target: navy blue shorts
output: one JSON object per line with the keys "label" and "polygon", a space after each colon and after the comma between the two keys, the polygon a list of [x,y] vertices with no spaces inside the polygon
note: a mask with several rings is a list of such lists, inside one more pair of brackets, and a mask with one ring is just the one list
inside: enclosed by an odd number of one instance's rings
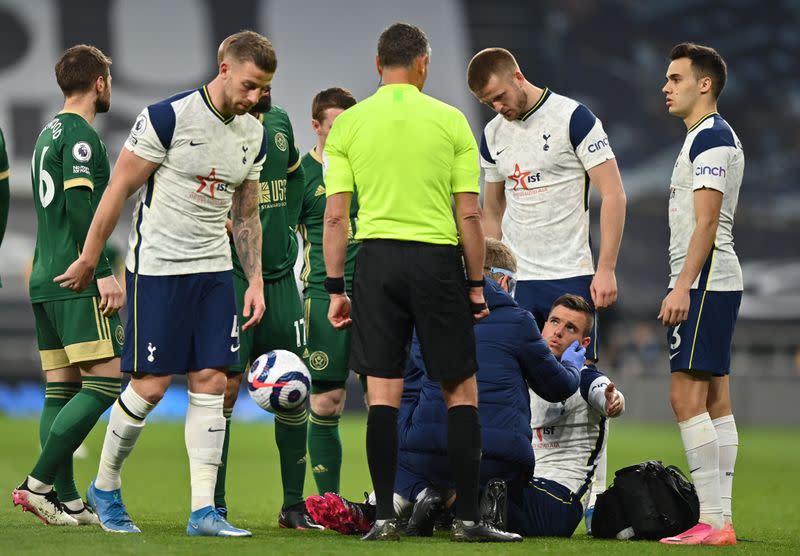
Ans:
{"label": "navy blue shorts", "polygon": [[[531,312],[535,319],[540,330],[543,328],[552,306],[556,299],[562,295],[568,293],[582,296],[589,304],[593,306],[590,290],[593,275],[575,277],[555,280],[527,280],[517,282],[514,298],[519,306]],[[587,348],[586,357],[595,361],[599,360],[598,321],[598,315],[595,310],[594,319],[594,326],[590,334],[591,342]]]}
{"label": "navy blue shorts", "polygon": [[568,537],[572,535],[581,520],[583,513],[583,507],[581,502],[569,489],[557,482],[542,478],[534,478],[529,485],[516,492],[509,490],[507,512],[508,530],[526,536],[543,536]]}
{"label": "navy blue shorts", "polygon": [[687,320],[674,327],[670,327],[667,332],[667,339],[669,350],[671,372],[688,370],[709,372],[713,376],[724,376],[730,374],[730,365],[732,340],[742,296],[742,291],[714,291],[690,290],[690,305]]}
{"label": "navy blue shorts", "polygon": [[128,318],[121,367],[124,372],[156,374],[179,374],[207,368],[223,369],[238,362],[240,345],[232,272],[228,271],[170,276],[148,276],[126,272]]}

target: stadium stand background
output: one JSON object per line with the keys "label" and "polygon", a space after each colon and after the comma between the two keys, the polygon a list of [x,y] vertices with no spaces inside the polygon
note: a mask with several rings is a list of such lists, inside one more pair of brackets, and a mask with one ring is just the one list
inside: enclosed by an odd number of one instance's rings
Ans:
{"label": "stadium stand background", "polygon": [[[659,4],[625,0],[463,1],[305,0],[281,1],[145,0],[0,0],[0,122],[8,143],[12,169],[12,196],[8,230],[0,254],[0,411],[23,412],[40,398],[38,357],[24,276],[34,250],[35,222],[29,173],[30,157],[37,133],[62,104],[51,66],[65,47],[81,42],[96,44],[114,59],[112,110],[95,121],[113,161],[136,114],[145,105],[179,90],[196,87],[213,75],[216,47],[226,35],[245,27],[264,32],[276,45],[280,64],[274,85],[274,101],[289,111],[302,152],[313,146],[308,107],[315,92],[330,85],[348,86],[362,99],[378,86],[373,62],[376,37],[385,26],[398,19],[418,24],[429,34],[433,49],[428,92],[463,109],[477,134],[494,113],[476,103],[465,88],[464,71],[473,52],[490,45],[511,48],[530,81],[583,101],[603,120],[619,162],[629,201],[627,223],[617,274],[621,296],[613,310],[601,314],[602,366],[629,394],[631,417],[646,419],[669,419],[665,333],[655,319],[666,284],[668,235],[666,197],[671,168],[685,132],[681,122],[667,115],[661,91],[670,46],[686,39],[715,46],[727,59],[731,74],[719,108],[743,141],[747,164],[735,225],[736,247],[742,261],[746,287],[735,339],[733,392],[738,418],[750,422],[800,423],[800,414],[790,410],[800,390],[800,197],[796,177],[800,172],[800,58],[800,2],[777,0],[761,4],[743,0],[678,0]],[[129,219],[127,210],[112,240],[124,250]],[[360,404],[357,385],[349,398],[356,408]]]}

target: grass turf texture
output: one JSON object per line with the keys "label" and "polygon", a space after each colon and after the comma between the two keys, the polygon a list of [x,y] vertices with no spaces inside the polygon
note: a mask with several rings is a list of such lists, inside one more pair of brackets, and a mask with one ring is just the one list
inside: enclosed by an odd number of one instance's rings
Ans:
{"label": "grass turf texture", "polygon": [[[182,424],[148,424],[124,470],[123,495],[130,513],[144,534],[124,535],[106,533],[98,527],[69,528],[45,526],[36,518],[12,506],[10,493],[31,468],[39,451],[36,420],[11,420],[0,416],[0,474],[5,501],[0,504],[0,554],[39,554],[50,552],[61,554],[214,554],[231,550],[237,554],[311,554],[438,553],[447,549],[465,553],[519,553],[544,552],[562,554],[612,553],[616,555],[676,552],[706,552],[725,549],[706,547],[670,547],[651,542],[600,541],[587,537],[581,524],[572,539],[526,539],[523,543],[511,545],[451,545],[446,534],[438,534],[432,539],[403,538],[400,543],[363,543],[356,537],[345,537],[333,532],[294,531],[278,529],[277,516],[281,499],[279,469],[272,425],[236,424],[232,432],[227,500],[232,524],[250,529],[255,537],[248,539],[189,538],[185,532],[189,508],[188,464],[184,446]],[[777,553],[800,554],[800,509],[797,502],[796,470],[800,456],[796,430],[786,429],[741,427],[734,495],[734,516],[738,537],[751,540],[726,549],[748,554]],[[609,470],[648,459],[659,459],[686,468],[677,426],[614,423],[611,430]],[[371,488],[364,452],[365,417],[348,415],[342,422],[344,453],[342,488],[344,496],[361,501],[363,491]],[[96,471],[105,425],[102,421],[87,439],[88,457],[75,460],[76,481],[82,494]],[[310,470],[306,480],[306,494],[316,494]]]}

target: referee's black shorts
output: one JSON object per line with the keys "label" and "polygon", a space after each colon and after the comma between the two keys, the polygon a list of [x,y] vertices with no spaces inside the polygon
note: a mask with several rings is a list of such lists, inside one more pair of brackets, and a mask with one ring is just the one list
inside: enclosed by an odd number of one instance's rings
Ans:
{"label": "referee's black shorts", "polygon": [[354,271],[350,368],[363,375],[385,378],[402,378],[413,329],[416,327],[429,377],[435,380],[456,381],[466,379],[477,372],[473,319],[470,309],[460,248],[456,246],[391,240],[376,239],[363,241],[358,252]]}

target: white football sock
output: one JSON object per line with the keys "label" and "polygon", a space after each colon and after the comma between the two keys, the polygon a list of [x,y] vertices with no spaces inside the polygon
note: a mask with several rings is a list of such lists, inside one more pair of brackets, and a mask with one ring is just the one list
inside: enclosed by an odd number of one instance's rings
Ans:
{"label": "white football sock", "polygon": [[204,507],[214,506],[214,493],[218,469],[221,462],[226,426],[226,422],[223,412],[224,395],[205,394],[189,392],[189,404],[186,417],[185,440],[190,465],[192,512]]}
{"label": "white football sock", "polygon": [[693,482],[696,489],[700,505],[700,516],[699,521],[718,529],[723,526],[722,505],[720,494],[719,467],[719,445],[716,431],[707,412],[678,423],[687,457],[687,461]]}
{"label": "white football sock", "polygon": [[719,449],[720,488],[724,521],[732,524],[732,489],[734,474],[734,470],[738,449],[738,434],[733,414],[712,420],[717,433]]}
{"label": "white football sock", "polygon": [[131,452],[145,424],[145,419],[155,405],[148,402],[138,395],[129,384],[112,407],[102,450],[95,486],[98,490],[109,491],[121,489],[121,479],[120,475],[123,463]]}
{"label": "white football sock", "polygon": [[48,493],[53,489],[53,485],[49,485],[42,482],[28,475],[27,480],[27,485],[30,490],[35,493],[40,494],[44,494]]}
{"label": "white football sock", "polygon": [[84,509],[85,505],[82,499],[78,498],[70,501],[63,502],[64,505],[70,510],[74,512],[80,511]]}

